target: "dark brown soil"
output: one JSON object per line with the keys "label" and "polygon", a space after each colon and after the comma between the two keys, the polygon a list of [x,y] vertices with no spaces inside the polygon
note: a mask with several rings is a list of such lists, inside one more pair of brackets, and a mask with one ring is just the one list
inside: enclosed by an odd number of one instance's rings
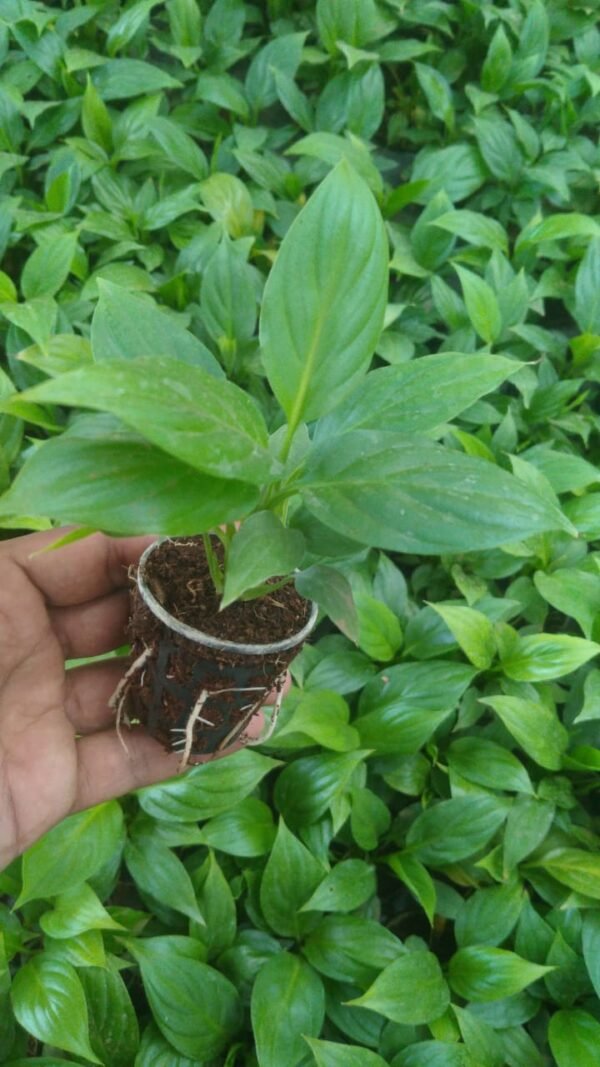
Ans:
{"label": "dark brown soil", "polygon": [[[237,602],[219,612],[219,598],[211,579],[201,538],[188,538],[175,541],[165,541],[149,559],[146,569],[146,580],[155,597],[168,612],[184,623],[211,635],[238,643],[265,644],[281,641],[299,631],[307,621],[308,613],[307,602],[299,595],[291,584],[263,598]],[[221,555],[221,544],[212,539],[217,555]]]}
{"label": "dark brown soil", "polygon": [[[272,688],[285,676],[285,671],[302,646],[267,655],[245,655],[235,651],[212,649],[172,631],[152,614],[133,583],[129,630],[132,647],[130,665],[146,656],[129,680],[126,709],[130,717],[144,724],[149,733],[168,747],[183,752],[186,726],[199,700],[204,701],[193,731],[192,756],[217,752],[231,744],[243,731]],[[283,640],[302,629],[308,618],[311,606],[289,585],[260,600],[237,603],[218,613],[218,599],[212,587],[201,539],[188,538],[164,542],[152,555],[146,567],[146,581],[162,606],[182,622],[215,636],[239,643],[264,644]]]}

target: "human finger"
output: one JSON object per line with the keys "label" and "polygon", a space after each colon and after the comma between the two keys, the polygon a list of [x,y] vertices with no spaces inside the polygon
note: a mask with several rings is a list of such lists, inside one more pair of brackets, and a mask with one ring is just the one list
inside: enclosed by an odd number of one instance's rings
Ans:
{"label": "human finger", "polygon": [[[141,728],[124,731],[121,738],[114,730],[106,730],[78,739],[78,783],[72,811],[78,811],[140,788],[161,782],[176,775],[181,770],[181,758],[179,754],[165,751],[161,743],[152,738]],[[239,742],[214,755],[193,757],[194,765],[226,757],[232,754],[241,747]],[[256,716],[254,726],[247,728],[258,736],[261,728],[261,716]]]}
{"label": "human finger", "polygon": [[66,659],[73,659],[104,654],[126,643],[126,627],[129,615],[129,598],[128,591],[123,589],[80,605],[68,607],[49,608],[48,612],[54,631],[60,642]]}
{"label": "human finger", "polygon": [[98,533],[51,551],[44,551],[73,528],[69,527],[34,533],[0,543],[0,561],[4,556],[19,564],[33,584],[42,592],[48,604],[58,606],[81,604],[98,598],[127,585],[127,572],[129,565],[137,563],[143,550],[157,538],[150,535],[126,538],[114,538]]}
{"label": "human finger", "polygon": [[116,657],[111,659],[70,669],[66,673],[65,712],[76,732],[84,735],[108,729],[115,724],[115,712],[109,705],[109,701],[126,669],[127,660],[122,657]]}

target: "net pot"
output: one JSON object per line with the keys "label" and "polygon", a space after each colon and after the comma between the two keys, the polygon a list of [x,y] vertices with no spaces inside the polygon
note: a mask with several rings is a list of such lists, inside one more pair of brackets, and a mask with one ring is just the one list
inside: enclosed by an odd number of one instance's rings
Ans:
{"label": "net pot", "polygon": [[129,631],[132,647],[127,670],[110,702],[117,713],[117,725],[121,720],[142,722],[149,733],[168,749],[180,753],[184,764],[192,757],[217,753],[243,736],[248,723],[273,689],[280,690],[289,664],[298,653],[317,622],[318,606],[306,602],[306,620],[299,632],[270,644],[239,643],[221,639],[184,623],[168,612],[149,587],[148,563],[168,539],[162,539],[149,546],[141,557],[131,592],[131,612]]}

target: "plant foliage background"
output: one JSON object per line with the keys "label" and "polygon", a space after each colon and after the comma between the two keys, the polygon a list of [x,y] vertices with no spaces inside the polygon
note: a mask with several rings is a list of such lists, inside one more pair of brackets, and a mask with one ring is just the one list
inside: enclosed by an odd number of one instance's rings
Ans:
{"label": "plant foliage background", "polygon": [[[91,361],[91,319],[104,340],[152,355],[134,327],[156,306],[151,343],[214,359],[270,413],[272,404],[257,354],[256,319],[262,288],[282,237],[317,183],[344,157],[367,182],[382,208],[391,242],[390,301],[375,363],[405,369],[403,428],[505,469],[562,511],[574,528],[489,550],[441,558],[357,550],[334,537],[328,550],[352,581],[360,616],[358,647],[326,621],[294,665],[294,685],[271,743],[66,820],[0,876],[0,1057],[4,1064],[99,1063],[111,1067],[595,1067],[600,1044],[600,860],[597,812],[600,702],[600,487],[597,402],[600,377],[600,225],[599,204],[600,36],[594,4],[572,0],[446,3],[441,0],[308,0],[52,3],[5,0],[0,7],[0,324],[5,352],[0,367],[0,489],[4,491],[42,439],[67,433],[74,417],[59,407],[30,404],[16,395],[33,384]],[[420,357],[446,352],[429,385],[410,392]],[[3,518],[5,536],[51,524],[39,516]],[[513,360],[515,373],[489,378],[490,353]]]}

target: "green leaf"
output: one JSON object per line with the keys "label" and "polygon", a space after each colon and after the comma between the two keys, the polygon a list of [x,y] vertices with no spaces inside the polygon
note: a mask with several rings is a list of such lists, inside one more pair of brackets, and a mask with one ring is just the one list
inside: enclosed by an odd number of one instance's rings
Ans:
{"label": "green leaf", "polygon": [[431,443],[423,439],[417,442],[407,436],[382,432],[359,430],[345,435],[343,450],[335,439],[315,445],[309,456],[305,473],[297,485],[310,512],[323,523],[363,544],[407,553],[428,554],[479,550],[519,540],[536,532],[564,527],[566,521],[557,508],[495,465]]}
{"label": "green leaf", "polygon": [[437,227],[458,236],[463,240],[476,246],[485,247],[492,250],[497,249],[501,252],[508,253],[508,239],[505,231],[501,224],[494,219],[475,211],[465,209],[451,211],[432,219],[429,225]]}
{"label": "green leaf", "polygon": [[71,816],[58,824],[24,853],[22,863],[22,888],[15,906],[20,907],[28,901],[42,899],[60,894],[80,884],[98,871],[122,845],[123,835],[123,816],[119,804],[114,800]]}
{"label": "green leaf", "polygon": [[545,800],[521,795],[516,798],[508,817],[504,837],[504,866],[506,874],[538,847],[545,838],[553,822],[555,811],[555,805]]}
{"label": "green leaf", "polygon": [[376,1053],[371,1051],[365,1047],[306,1038],[318,1067],[386,1067],[386,1062]]}
{"label": "green leaf", "polygon": [[124,859],[133,881],[144,894],[149,894],[152,898],[199,923],[204,924],[205,920],[199,908],[190,876],[183,864],[176,854],[151,834],[147,833],[134,836],[125,846]]}
{"label": "green leaf", "polygon": [[375,872],[373,866],[360,859],[347,859],[336,864],[323,880],[300,910],[305,911],[328,911],[340,913],[354,911],[376,894]]}
{"label": "green leaf", "polygon": [[392,932],[378,922],[352,916],[327,916],[305,939],[303,947],[304,954],[312,965],[324,975],[337,981],[364,986],[370,984],[381,970],[406,952],[402,943]]}
{"label": "green leaf", "polygon": [[105,411],[121,419],[159,448],[192,467],[217,476],[263,483],[268,480],[273,462],[267,450],[268,435],[260,410],[249,396],[232,383],[216,379],[201,369],[176,360],[150,357],[124,361],[110,361],[84,367],[63,376],[45,382],[21,394],[24,399],[43,403],[56,403]]}
{"label": "green leaf", "polygon": [[403,644],[403,634],[399,620],[386,604],[365,592],[359,592],[355,594],[354,600],[358,614],[359,632],[358,644],[360,649],[372,659],[381,662],[387,662],[393,659]]}
{"label": "green leaf", "polygon": [[234,807],[212,818],[203,825],[201,833],[203,843],[227,854],[244,857],[251,857],[263,855],[271,851],[276,835],[276,831],[271,810],[264,802],[254,797],[247,797]]}
{"label": "green leaf", "polygon": [[448,604],[432,604],[431,607],[439,614],[446,624],[464,653],[472,664],[480,670],[485,670],[490,667],[496,653],[496,646],[493,626],[489,619],[481,612],[467,606]]}
{"label": "green leaf", "polygon": [[498,114],[487,113],[476,118],[473,123],[478,145],[484,161],[494,177],[499,181],[515,187],[521,177],[523,166],[523,158],[516,135],[511,125]]}
{"label": "green leaf", "polygon": [[357,613],[349,581],[342,573],[333,567],[321,564],[315,564],[296,575],[295,584],[298,591],[304,598],[316,602],[342,632],[354,643],[358,642],[359,631]]}
{"label": "green leaf", "polygon": [[92,1047],[102,1063],[110,1063],[112,1067],[130,1067],[139,1045],[139,1033],[136,1013],[126,986],[121,975],[111,970],[97,967],[86,967],[81,970],[80,976],[88,1007],[90,1042]]}
{"label": "green leaf", "polygon": [[366,144],[358,137],[349,132],[344,136],[324,131],[311,133],[297,141],[287,149],[287,154],[305,156],[319,160],[334,168],[342,162],[350,165],[354,172],[361,178],[376,197],[381,196],[383,191],[382,177],[373,160]]}
{"label": "green leaf", "polygon": [[236,354],[236,343],[246,342],[253,336],[256,322],[256,283],[253,271],[246,261],[241,242],[235,245],[225,234],[216,251],[211,257],[203,274],[201,296],[202,319],[206,328],[222,350],[225,359],[224,341],[228,341],[233,349],[233,360]]}
{"label": "green leaf", "polygon": [[89,140],[100,146],[107,154],[111,153],[113,148],[112,125],[108,109],[99,95],[92,81],[88,76],[85,92],[83,96],[81,119],[84,134]]}
{"label": "green leaf", "polygon": [[501,1036],[491,1026],[468,1009],[452,1005],[452,1010],[457,1020],[462,1038],[473,1061],[480,1067],[505,1067],[504,1049]]}
{"label": "green leaf", "polygon": [[316,441],[332,434],[356,429],[379,430],[384,429],[408,434],[429,432],[450,421],[484,395],[492,391],[519,369],[521,365],[496,355],[471,355],[454,352],[421,357],[408,363],[373,370],[353,393],[332,413],[316,425]]}
{"label": "green leaf", "polygon": [[528,243],[537,243],[577,237],[590,238],[600,237],[600,224],[591,217],[587,215],[575,213],[556,213],[545,219],[528,232],[526,232],[526,239]]}
{"label": "green leaf", "polygon": [[151,121],[149,128],[152,135],[158,143],[168,161],[193,177],[198,181],[202,181],[207,177],[208,165],[204,154],[193,139],[174,121],[164,117],[158,116]]}
{"label": "green leaf", "polygon": [[436,891],[434,883],[425,866],[409,852],[399,852],[386,856],[386,862],[397,876],[405,885],[423,908],[431,925],[433,926],[436,903]]}
{"label": "green leaf", "polygon": [[448,975],[451,988],[460,996],[478,1003],[484,1003],[513,995],[519,992],[544,975],[555,969],[550,966],[543,966],[529,962],[513,952],[495,947],[479,945],[460,949],[450,958]]}
{"label": "green leaf", "polygon": [[[430,1023],[445,1013],[450,1001],[450,995],[437,958],[431,952],[415,951],[406,954],[384,969],[364,995],[349,1002],[353,1005],[368,1008],[397,1023],[419,1025]],[[418,988],[418,997],[414,994]]]}
{"label": "green leaf", "polygon": [[587,911],[583,917],[582,940],[583,955],[588,973],[593,985],[596,994],[600,996],[600,912],[596,909]]}
{"label": "green leaf", "polygon": [[425,95],[432,114],[438,119],[443,122],[449,132],[453,132],[455,117],[451,89],[447,80],[438,69],[425,64],[415,62],[415,71],[420,85]]}
{"label": "green leaf", "polygon": [[583,688],[583,702],[581,710],[575,719],[573,724],[600,718],[600,670],[596,669],[592,669],[586,676]]}
{"label": "green leaf", "polygon": [[44,953],[39,953],[18,970],[12,985],[11,998],[15,1017],[24,1030],[43,1043],[47,1043],[100,1064],[101,1060],[94,1054],[89,1041],[87,1008],[83,987],[76,971],[69,963],[55,959]]}
{"label": "green leaf", "polygon": [[600,899],[600,855],[575,848],[562,848],[551,852],[538,860],[530,860],[530,865],[534,867],[541,867],[563,885],[567,886],[574,891],[595,899]]}
{"label": "green leaf", "polygon": [[167,936],[134,940],[128,943],[128,948],[140,966],[145,992],[156,1023],[164,1036],[177,1051],[193,1059],[205,1060],[215,1057],[228,1046],[238,1030],[241,1022],[241,1007],[236,989],[221,973],[192,956],[197,951],[193,939]]}
{"label": "green leaf", "polygon": [[200,185],[200,195],[206,209],[212,218],[221,225],[225,233],[235,239],[251,233],[254,225],[254,209],[250,193],[242,181],[234,175],[226,173],[213,173]]}
{"label": "green leaf", "polygon": [[455,936],[457,945],[461,948],[471,945],[483,944],[497,946],[507,939],[516,925],[526,900],[523,887],[516,879],[507,883],[476,890],[461,906],[456,917],[455,926]]}
{"label": "green leaf", "polygon": [[130,58],[110,59],[92,72],[92,81],[103,100],[122,100],[141,95],[147,96],[165,89],[181,87],[181,82],[169,75],[157,65]]}
{"label": "green leaf", "polygon": [[77,234],[67,233],[58,236],[46,237],[29,257],[26,262],[21,275],[21,286],[24,297],[28,301],[40,297],[52,297],[60,290],[67,278],[74,258],[77,242]]}
{"label": "green leaf", "polygon": [[600,1023],[589,1013],[579,1008],[556,1011],[550,1020],[548,1031],[548,1040],[558,1067],[595,1067],[600,1043]]}
{"label": "green leaf", "polygon": [[364,183],[347,164],[339,164],[323,182],[287,232],[265,287],[260,320],[260,337],[262,357],[269,381],[293,428],[302,420],[315,419],[333,408],[365,373],[382,328],[387,290],[387,238],[376,202]]}
{"label": "green leaf", "polygon": [[277,745],[285,738],[291,735],[301,734],[325,748],[341,752],[345,752],[359,747],[360,739],[357,730],[349,724],[350,710],[348,705],[339,693],[325,690],[314,690],[304,694],[290,717],[283,726],[279,726],[275,735]]}
{"label": "green leaf", "polygon": [[263,914],[271,929],[283,937],[298,937],[306,928],[307,919],[297,913],[323,878],[323,868],[311,853],[287,827],[281,818],[275,842],[263,874],[260,890],[260,901]]}
{"label": "green leaf", "polygon": [[225,759],[195,767],[182,777],[140,790],[138,796],[142,808],[152,817],[170,822],[194,822],[216,816],[235,807],[244,797],[249,795],[269,772],[280,765],[278,761],[249,750],[241,750]]}
{"label": "green leaf", "polygon": [[438,802],[419,814],[410,827],[406,840],[411,849],[423,863],[434,866],[441,866],[468,858],[481,850],[491,839],[507,817],[508,807],[501,799],[485,795],[470,794]]}
{"label": "green leaf", "polygon": [[107,281],[98,281],[99,299],[92,321],[91,337],[94,359],[98,362],[153,356],[168,357],[199,367],[215,377],[223,377],[223,371],[208,349],[175,318],[155,305],[149,297],[130,292]]}
{"label": "green leaf", "polygon": [[317,28],[320,40],[330,53],[336,53],[340,39],[356,48],[361,48],[368,44],[385,36],[395,28],[394,16],[384,14],[373,0],[317,0]]}
{"label": "green leaf", "polygon": [[590,241],[578,269],[575,284],[575,307],[574,312],[575,318],[582,332],[600,333],[600,235]]}
{"label": "green leaf", "polygon": [[562,756],[569,744],[568,733],[553,710],[543,703],[518,697],[497,695],[483,697],[479,700],[493,709],[509,732],[528,755],[541,766],[551,770],[559,770],[562,765]]}
{"label": "green leaf", "polygon": [[357,767],[366,759],[368,752],[361,749],[347,752],[331,752],[303,757],[287,765],[277,779],[274,795],[275,802],[284,817],[294,828],[308,825],[317,821],[325,812],[334,799],[343,793]]}
{"label": "green leaf", "polygon": [[253,514],[244,522],[234,536],[228,549],[224,590],[220,606],[221,610],[268,579],[290,575],[299,564],[304,553],[304,536],[298,531],[285,527],[273,512],[261,511]]}
{"label": "green leaf", "polygon": [[236,905],[230,886],[213,853],[210,852],[205,862],[199,870],[194,873],[194,883],[197,889],[199,908],[204,920],[201,926],[194,924],[191,931],[206,945],[209,961],[231,947],[235,939],[237,926]]}
{"label": "green leaf", "polygon": [[354,725],[360,736],[361,744],[380,753],[414,753],[429,740],[437,728],[452,712],[461,696],[477,673],[473,668],[464,664],[440,661],[423,664],[407,663],[389,668],[366,686],[360,698],[359,713]]}
{"label": "green leaf", "polygon": [[[251,1003],[251,1019],[258,1060],[260,1067],[280,1067],[285,1061],[286,1067],[295,1067],[303,1059],[305,1051],[304,1037],[319,1034],[325,1016],[325,993],[321,979],[309,965],[299,957],[288,952],[281,952],[267,961],[260,970],[253,987]],[[273,1011],[273,1004],[277,1004],[278,1011]]]}
{"label": "green leaf", "polygon": [[0,503],[0,514],[41,516],[129,535],[151,531],[158,535],[191,535],[240,518],[256,504],[259,492],[253,486],[232,480],[217,479],[199,472],[146,443],[129,431],[117,430],[112,425],[102,439],[83,437],[76,424],[70,432],[47,442],[32,455]]}
{"label": "green leaf", "polygon": [[504,27],[499,24],[491,40],[482,69],[481,82],[483,90],[490,93],[498,92],[504,85],[509,77],[512,60],[512,49]]}
{"label": "green leaf", "polygon": [[40,925],[44,932],[54,938],[72,937],[91,929],[123,930],[122,925],[115,921],[102,905],[96,894],[89,885],[84,882],[56,896],[54,903],[54,907],[40,916]]}
{"label": "green leaf", "polygon": [[502,668],[508,677],[518,681],[540,682],[560,677],[573,671],[600,653],[600,644],[569,635],[540,633],[521,636],[507,657],[502,659]]}
{"label": "green leaf", "polygon": [[521,793],[532,794],[533,788],[529,775],[520,760],[504,747],[485,738],[472,736],[460,738],[449,746],[447,756],[449,768],[467,780],[487,788],[504,790]]}
{"label": "green leaf", "polygon": [[559,611],[575,619],[589,641],[595,634],[595,623],[600,611],[600,577],[586,571],[573,568],[559,568],[548,574],[536,572],[534,579],[536,587],[546,601]]}
{"label": "green leaf", "polygon": [[461,1044],[446,1041],[428,1040],[408,1045],[393,1060],[393,1067],[475,1067],[465,1047]]}
{"label": "green leaf", "polygon": [[471,271],[456,265],[456,270],[459,276],[468,315],[472,325],[475,330],[485,343],[492,344],[497,340],[502,330],[502,322],[499,304],[496,295],[487,282]]}

